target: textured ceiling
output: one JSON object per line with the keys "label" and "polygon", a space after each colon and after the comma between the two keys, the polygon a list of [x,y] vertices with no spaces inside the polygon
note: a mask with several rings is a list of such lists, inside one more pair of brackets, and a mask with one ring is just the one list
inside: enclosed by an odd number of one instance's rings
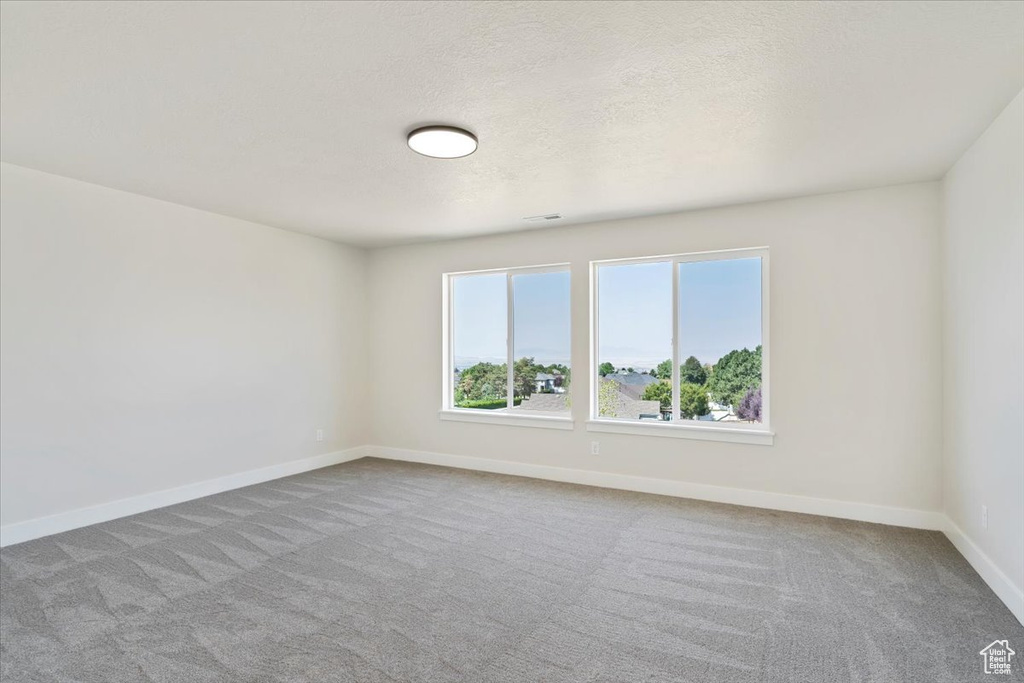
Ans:
{"label": "textured ceiling", "polygon": [[[767,3],[420,3],[1,3],[0,110],[4,161],[340,241],[372,245],[533,228],[523,217],[560,211],[567,223],[938,178],[1024,85],[1024,2]],[[438,122],[465,126],[480,136],[479,152],[460,160],[431,160],[409,151],[403,137],[415,126]]]}

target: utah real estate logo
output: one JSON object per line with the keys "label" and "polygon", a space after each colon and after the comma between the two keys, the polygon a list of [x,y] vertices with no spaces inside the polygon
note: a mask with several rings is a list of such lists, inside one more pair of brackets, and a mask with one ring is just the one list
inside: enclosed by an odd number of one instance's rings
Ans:
{"label": "utah real estate logo", "polygon": [[1011,665],[1010,660],[1016,653],[1009,647],[1008,640],[996,640],[983,649],[979,653],[984,659],[984,674],[1003,674],[1007,675],[1011,674]]}

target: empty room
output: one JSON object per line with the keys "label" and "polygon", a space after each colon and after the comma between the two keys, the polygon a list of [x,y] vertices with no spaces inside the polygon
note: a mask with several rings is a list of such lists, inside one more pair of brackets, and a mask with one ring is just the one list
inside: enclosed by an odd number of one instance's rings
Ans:
{"label": "empty room", "polygon": [[0,0],[0,680],[4,683],[960,683],[1024,679],[1024,2],[312,2],[39,2]]}

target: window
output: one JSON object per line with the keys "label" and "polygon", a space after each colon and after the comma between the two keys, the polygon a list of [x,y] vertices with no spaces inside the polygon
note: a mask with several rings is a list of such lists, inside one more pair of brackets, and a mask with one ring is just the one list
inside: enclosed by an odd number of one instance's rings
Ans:
{"label": "window", "polygon": [[[452,419],[520,424],[549,422],[568,423],[571,416],[571,350],[570,273],[567,265],[558,265],[482,272],[445,274],[444,281],[447,306],[443,419]],[[572,428],[570,424],[540,425]]]}
{"label": "window", "polygon": [[592,263],[593,301],[592,321],[594,377],[590,428],[596,431],[624,431],[761,443],[772,443],[769,429],[767,284],[768,280],[768,251],[760,248]]}

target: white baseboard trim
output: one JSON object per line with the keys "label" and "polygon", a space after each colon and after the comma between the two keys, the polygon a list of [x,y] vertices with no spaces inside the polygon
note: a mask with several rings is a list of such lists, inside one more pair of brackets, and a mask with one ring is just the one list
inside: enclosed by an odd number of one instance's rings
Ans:
{"label": "white baseboard trim", "polygon": [[1013,582],[950,518],[944,517],[945,526],[942,530],[950,541],[994,592],[1006,605],[1018,620],[1024,626],[1024,590]]}
{"label": "white baseboard trim", "polygon": [[369,446],[367,455],[373,457],[444,466],[625,490],[846,519],[943,532],[999,598],[1003,601],[1018,620],[1024,625],[1024,592],[1003,572],[943,513],[750,490],[610,473],[396,448]]}
{"label": "white baseboard trim", "polygon": [[884,506],[692,483],[688,482],[524,463],[386,447],[370,446],[368,455],[381,458],[445,466],[617,489],[785,511],[930,530],[943,530],[945,517],[938,512]]}
{"label": "white baseboard trim", "polygon": [[1020,622],[1024,625],[1024,592],[954,523],[943,513],[717,486],[629,475],[377,446],[361,446],[159,491],[17,523],[0,526],[0,547],[6,546],[210,495],[366,457],[375,457],[640,492],[922,529],[942,531]]}
{"label": "white baseboard trim", "polygon": [[368,454],[369,447],[361,446],[341,451],[328,453],[168,489],[16,523],[0,526],[0,547],[11,545],[62,532],[151,510],[226,491],[362,458]]}
{"label": "white baseboard trim", "polygon": [[369,446],[367,455],[373,457],[475,470],[587,485],[808,514],[943,532],[999,598],[1003,601],[1018,620],[1024,625],[1024,594],[944,513],[750,490],[636,476],[413,450],[385,447]]}

